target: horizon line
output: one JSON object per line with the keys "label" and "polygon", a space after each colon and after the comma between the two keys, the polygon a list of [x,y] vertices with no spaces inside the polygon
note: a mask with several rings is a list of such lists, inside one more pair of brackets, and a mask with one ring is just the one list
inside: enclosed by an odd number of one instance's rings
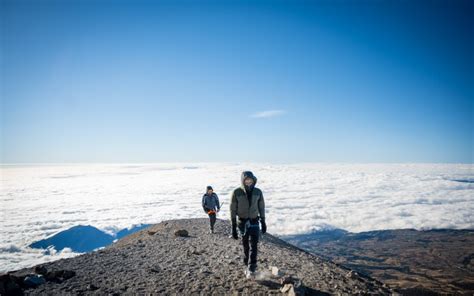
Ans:
{"label": "horizon line", "polygon": [[262,161],[193,161],[169,161],[167,162],[42,162],[34,163],[36,162],[26,163],[0,163],[0,166],[21,166],[36,165],[40,166],[55,165],[135,165],[172,164],[246,164],[250,163],[257,164],[354,164],[352,165],[361,164],[453,164],[474,165],[474,162],[401,162],[359,162],[337,161],[296,161],[294,162],[290,161],[286,162]]}

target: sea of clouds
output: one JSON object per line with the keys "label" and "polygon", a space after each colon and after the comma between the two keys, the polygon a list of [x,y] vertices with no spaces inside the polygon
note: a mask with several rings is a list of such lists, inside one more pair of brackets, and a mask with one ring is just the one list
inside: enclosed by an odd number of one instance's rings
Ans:
{"label": "sea of clouds", "polygon": [[410,228],[420,229],[441,228],[465,229],[474,227],[474,165],[469,164],[223,164],[136,164],[1,166],[0,219],[0,271],[7,271],[77,255],[67,249],[60,251],[30,249],[29,244],[76,225],[91,225],[113,234],[120,229],[142,223],[150,224],[170,219],[206,217],[201,207],[201,198],[207,185],[212,185],[224,204],[218,218],[229,219],[229,193],[240,184],[240,175],[243,170],[252,170],[258,179],[257,187],[262,189],[265,196],[268,231],[273,234],[286,235],[338,228],[353,232],[387,229]]}

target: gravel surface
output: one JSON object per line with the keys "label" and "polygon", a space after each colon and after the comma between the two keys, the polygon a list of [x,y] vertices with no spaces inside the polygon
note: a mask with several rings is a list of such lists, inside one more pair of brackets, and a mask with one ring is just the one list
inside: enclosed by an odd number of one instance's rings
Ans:
{"label": "gravel surface", "polygon": [[[345,294],[374,294],[378,295],[391,294],[380,282],[357,274],[347,269],[308,253],[269,234],[265,234],[259,243],[258,274],[255,280],[245,279],[241,242],[230,238],[230,222],[225,220],[217,220],[215,234],[208,233],[208,219],[185,219],[164,221],[128,236],[101,250],[75,257],[42,264],[48,271],[63,270],[76,271],[74,276],[59,283],[50,281],[37,287],[24,290],[27,295],[45,294],[52,295],[77,294],[118,295],[146,294],[213,295],[257,295],[282,294],[281,276],[272,276],[271,266],[277,267],[283,276],[291,276],[302,281],[305,295]],[[34,267],[11,272],[14,275],[21,276],[34,272]],[[176,230],[186,230],[189,234],[188,238],[174,235]]]}

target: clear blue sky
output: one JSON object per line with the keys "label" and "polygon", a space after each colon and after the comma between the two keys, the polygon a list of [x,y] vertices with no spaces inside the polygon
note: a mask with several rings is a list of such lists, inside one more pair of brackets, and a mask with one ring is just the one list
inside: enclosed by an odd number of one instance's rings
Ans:
{"label": "clear blue sky", "polygon": [[1,6],[1,163],[230,161],[295,162],[473,162],[474,1],[364,1],[248,2],[226,1],[207,2],[79,1],[2,1]]}

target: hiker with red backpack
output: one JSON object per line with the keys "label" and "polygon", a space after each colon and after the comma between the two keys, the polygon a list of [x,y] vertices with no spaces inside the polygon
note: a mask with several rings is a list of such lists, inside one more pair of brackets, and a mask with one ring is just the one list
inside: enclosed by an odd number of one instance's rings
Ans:
{"label": "hiker with red backpack", "polygon": [[202,206],[204,211],[208,214],[210,221],[210,229],[209,231],[212,235],[214,232],[214,227],[216,220],[216,215],[220,210],[220,205],[218,197],[216,193],[214,193],[213,189],[211,186],[207,186],[206,191],[202,198]]}

